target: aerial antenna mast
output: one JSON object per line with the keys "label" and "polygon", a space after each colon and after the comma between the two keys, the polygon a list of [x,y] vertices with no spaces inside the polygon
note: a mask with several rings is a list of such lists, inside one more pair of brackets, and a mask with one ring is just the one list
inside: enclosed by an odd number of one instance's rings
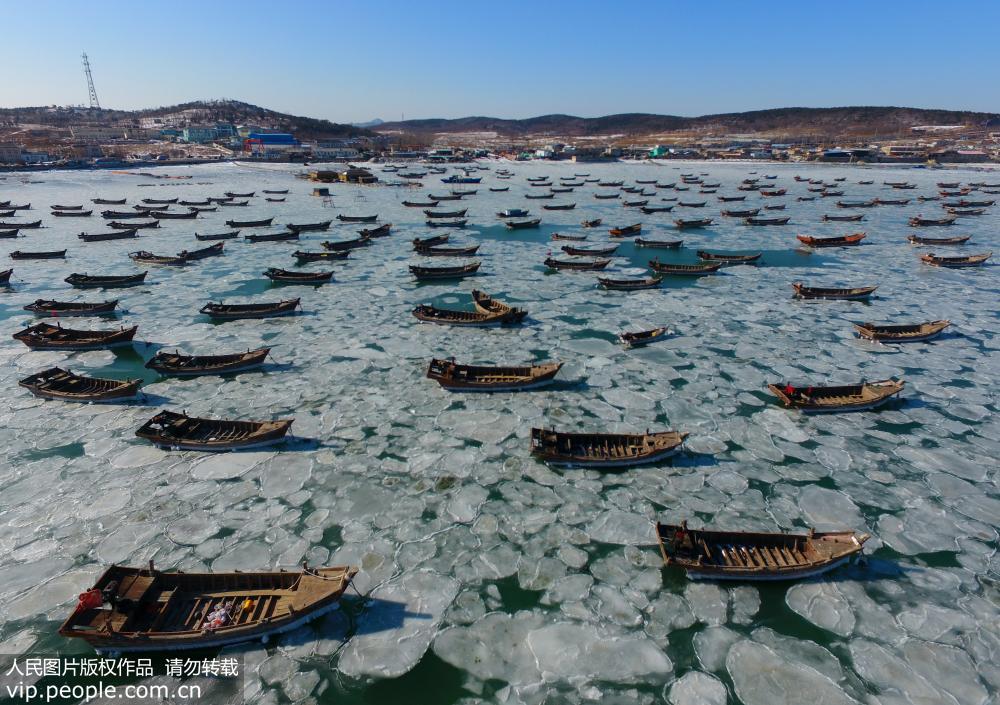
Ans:
{"label": "aerial antenna mast", "polygon": [[84,52],[82,55],[82,61],[88,85],[90,107],[93,108],[100,109],[100,106],[95,87],[87,54]]}

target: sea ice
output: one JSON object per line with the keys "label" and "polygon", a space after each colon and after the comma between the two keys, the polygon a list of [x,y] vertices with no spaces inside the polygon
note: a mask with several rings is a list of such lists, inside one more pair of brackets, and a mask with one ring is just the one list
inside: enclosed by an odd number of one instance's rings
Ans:
{"label": "sea ice", "polygon": [[421,658],[433,639],[443,614],[458,593],[459,586],[456,580],[431,572],[418,571],[406,574],[375,589],[369,596],[371,601],[358,619],[358,630],[342,652],[338,665],[339,671],[350,676],[370,675],[385,678],[397,677],[409,671]]}

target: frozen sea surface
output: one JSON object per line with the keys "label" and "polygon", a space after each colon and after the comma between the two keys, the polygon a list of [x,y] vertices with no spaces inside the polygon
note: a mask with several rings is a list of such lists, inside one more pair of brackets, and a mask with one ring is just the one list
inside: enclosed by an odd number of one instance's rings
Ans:
{"label": "frozen sea surface", "polygon": [[[23,219],[43,218],[46,227],[0,245],[1,252],[69,248],[67,261],[17,261],[11,289],[0,294],[5,334],[0,350],[0,652],[81,652],[55,634],[59,622],[105,563],[144,564],[194,571],[350,563],[359,567],[356,589],[338,611],[267,646],[245,647],[248,703],[562,703],[996,705],[1000,686],[1000,504],[997,267],[951,272],[919,264],[906,219],[941,210],[935,201],[867,210],[862,224],[823,223],[835,199],[795,200],[807,190],[793,175],[842,181],[845,198],[900,197],[882,182],[905,179],[919,185],[906,196],[936,193],[936,181],[1000,181],[995,172],[761,164],[672,163],[612,164],[483,163],[517,173],[505,183],[486,170],[477,195],[464,201],[472,226],[450,234],[452,243],[480,243],[481,275],[464,281],[417,284],[409,277],[410,239],[428,235],[421,211],[398,205],[447,188],[429,176],[421,189],[333,185],[331,200],[314,198],[294,167],[228,164],[156,170],[189,180],[150,179],[136,173],[62,172],[0,175],[0,199],[34,204]],[[682,519],[699,526],[760,530],[848,527],[873,534],[867,563],[795,585],[713,585],[662,571],[652,523]],[[336,264],[333,283],[319,287],[272,287],[260,274],[268,266],[292,268],[294,249],[317,251],[323,240],[352,238],[361,226],[339,225],[293,243],[226,242],[226,255],[180,269],[152,267],[142,287],[80,293],[61,282],[69,272],[131,273],[130,249],[170,254],[197,246],[192,232],[221,232],[226,219],[274,218],[280,224],[324,221],[338,214],[378,215],[394,232]],[[577,210],[549,212],[525,196],[527,176],[589,173],[602,179],[677,181],[681,172],[708,173],[727,195],[752,171],[777,175],[792,224],[754,229],[720,216],[714,195],[703,212],[645,215],[593,197],[596,183],[557,197]],[[697,249],[764,253],[762,264],[696,280],[670,279],[661,291],[602,292],[591,273],[546,273],[541,260],[558,250],[552,231],[587,233],[587,247],[607,241],[606,230],[578,228],[584,218],[602,217],[607,226],[642,221],[644,238],[674,239],[673,217],[706,212],[718,225],[684,232],[685,249],[649,253],[623,241],[608,275],[639,276],[652,256],[690,264]],[[624,472],[554,471],[529,458],[531,426],[584,430],[674,428],[690,433],[686,451],[669,463]],[[89,204],[94,197],[198,199],[265,188],[290,189],[286,202],[224,208],[191,221],[171,221],[133,241],[81,244],[77,232],[105,230],[101,219],[51,219],[50,203]],[[134,438],[135,429],[161,407],[220,417],[294,417],[294,439],[283,446],[221,456],[157,450]],[[122,301],[118,319],[72,319],[72,328],[139,324],[133,348],[72,354],[28,351],[8,335],[35,319],[21,308],[38,298]],[[767,382],[844,383],[894,376],[908,381],[902,399],[875,413],[804,418],[778,407],[766,391]],[[431,356],[485,363],[565,362],[557,386],[532,393],[464,396],[445,392],[423,376]],[[77,407],[38,400],[16,385],[25,375],[55,365],[108,377],[145,379],[146,404]],[[270,345],[273,359],[260,371],[233,377],[158,378],[142,365],[159,348],[209,354]],[[418,323],[409,312],[418,303],[467,308],[474,287],[530,310],[528,324],[507,330],[460,330]],[[853,322],[939,319],[954,322],[946,337],[905,347],[863,344],[851,335]],[[301,296],[304,313],[290,318],[214,325],[196,312],[205,301],[262,301]],[[820,286],[879,284],[871,303],[794,302],[790,285],[797,280]],[[946,229],[973,239],[954,253],[1000,251],[998,210]],[[870,235],[859,249],[800,252],[794,234],[834,235],[862,229]],[[614,342],[617,332],[668,325],[673,335],[644,349],[624,351]],[[538,231],[505,231],[494,212],[524,206],[544,219]]]}

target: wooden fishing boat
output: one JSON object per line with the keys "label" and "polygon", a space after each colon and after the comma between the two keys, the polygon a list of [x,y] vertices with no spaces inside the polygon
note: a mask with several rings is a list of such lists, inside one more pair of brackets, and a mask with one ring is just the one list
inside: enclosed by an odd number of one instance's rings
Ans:
{"label": "wooden fishing boat", "polygon": [[504,392],[513,391],[521,391],[538,388],[550,384],[564,363],[558,362],[527,366],[480,366],[457,364],[454,360],[432,359],[426,374],[427,378],[437,381],[441,387],[450,391]]}
{"label": "wooden fishing boat", "polygon": [[814,248],[831,247],[858,246],[866,237],[866,233],[862,232],[844,236],[824,237],[819,237],[803,235],[797,235],[797,239],[804,244]]}
{"label": "wooden fishing boat", "polygon": [[432,208],[437,206],[440,199],[436,199],[438,200],[433,200],[421,202],[403,201],[402,205],[406,207],[421,208],[425,208],[429,207]]}
{"label": "wooden fishing boat", "polygon": [[242,193],[228,192],[223,193],[227,198],[231,199],[240,198],[250,198],[255,196],[255,192]]}
{"label": "wooden fishing boat", "polygon": [[816,197],[808,196],[810,197],[804,196],[800,196],[796,198],[796,201],[801,202],[805,202],[814,201]]}
{"label": "wooden fishing boat", "polygon": [[613,255],[621,245],[616,244],[611,246],[602,248],[578,248],[570,245],[562,246],[561,250],[567,254],[574,256],[597,257]]}
{"label": "wooden fishing boat", "polygon": [[296,232],[319,231],[327,231],[330,227],[333,220],[328,220],[320,222],[304,224],[298,224],[288,223],[285,227],[290,231]]}
{"label": "wooden fishing boat", "polygon": [[194,261],[216,256],[220,256],[224,254],[224,242],[218,242],[217,244],[194,250],[185,250],[179,253],[177,257],[184,257],[189,261]]}
{"label": "wooden fishing boat", "polygon": [[219,200],[215,201],[216,205],[223,207],[246,207],[250,204],[247,200],[241,201],[236,201],[229,199],[231,200]]}
{"label": "wooden fishing boat", "polygon": [[676,182],[670,183],[662,183],[658,182],[654,185],[658,189],[674,189],[676,186]]}
{"label": "wooden fishing boat", "polygon": [[886,199],[876,198],[875,201],[876,205],[884,206],[888,205],[895,206],[909,205],[911,199]]}
{"label": "wooden fishing boat", "polygon": [[764,217],[749,217],[744,219],[745,225],[758,226],[784,225],[789,222],[790,218],[789,216],[772,218]]}
{"label": "wooden fishing boat", "polygon": [[196,450],[217,452],[266,446],[282,442],[293,423],[292,418],[268,421],[218,420],[194,417],[165,410],[158,413],[135,432],[136,436],[147,440],[159,447],[166,449]]}
{"label": "wooden fishing boat", "polygon": [[533,220],[519,221],[505,221],[504,224],[506,228],[511,230],[537,228],[540,226],[541,219],[531,219]]}
{"label": "wooden fishing boat", "polygon": [[710,218],[704,219],[678,219],[674,220],[675,226],[679,229],[691,229],[705,227],[712,225],[714,221]]}
{"label": "wooden fishing boat", "polygon": [[111,199],[95,198],[91,199],[92,203],[99,205],[122,205],[126,204],[127,200],[126,198],[118,199]]}
{"label": "wooden fishing boat", "polygon": [[432,257],[441,256],[474,256],[478,251],[480,245],[465,247],[430,247],[416,248],[415,250],[419,255]]}
{"label": "wooden fishing boat", "polygon": [[787,191],[783,189],[770,190],[760,189],[759,192],[762,197],[777,197],[786,195]]}
{"label": "wooden fishing boat", "polygon": [[[820,196],[824,198],[837,197],[841,197],[844,195],[844,191],[836,190],[829,190],[828,187],[820,190]],[[855,206],[853,207],[874,207],[875,203],[872,200],[869,205],[865,205]]]}
{"label": "wooden fishing boat", "polygon": [[158,220],[135,223],[124,223],[113,221],[106,224],[108,228],[120,230],[126,230],[151,229],[160,227]]}
{"label": "wooden fishing boat", "polygon": [[267,194],[276,195],[283,195],[289,193],[289,189],[273,190],[263,189],[263,193]]}
{"label": "wooden fishing boat", "polygon": [[702,250],[698,250],[696,254],[699,259],[711,261],[719,261],[725,263],[730,263],[743,264],[757,262],[763,254],[759,252],[755,254],[745,255],[731,254],[712,252]]}
{"label": "wooden fishing boat", "polygon": [[964,208],[956,208],[952,207],[946,209],[948,213],[954,216],[978,216],[982,215],[987,211],[983,208],[966,209]]}
{"label": "wooden fishing boat", "polygon": [[665,338],[669,332],[668,327],[659,327],[649,330],[634,332],[623,332],[618,335],[619,342],[626,348],[632,348],[641,347]]}
{"label": "wooden fishing boat", "polygon": [[691,202],[679,201],[677,205],[681,207],[700,208],[705,207],[708,203],[704,201],[700,202]]}
{"label": "wooden fishing boat", "polygon": [[283,197],[277,198],[271,197],[267,197],[266,196],[265,201],[270,202],[285,202],[287,198]]}
{"label": "wooden fishing boat", "polygon": [[325,241],[320,244],[326,251],[342,251],[360,248],[370,245],[371,238],[367,237],[360,237],[355,239],[343,241]]}
{"label": "wooden fishing boat", "polygon": [[622,203],[623,207],[640,207],[647,206],[649,202],[646,198],[642,200],[630,201],[627,200]]}
{"label": "wooden fishing boat", "polygon": [[773,204],[769,205],[764,205],[764,210],[770,211],[774,211],[785,210],[786,206],[785,204]]}
{"label": "wooden fishing boat", "polygon": [[610,290],[619,290],[628,291],[643,290],[659,288],[663,279],[662,277],[650,277],[638,279],[618,279],[602,278],[598,277],[598,283],[602,288]]}
{"label": "wooden fishing boat", "polygon": [[31,252],[16,250],[9,253],[10,258],[16,260],[51,259],[65,259],[67,249],[56,251],[35,251]]}
{"label": "wooden fishing boat", "polygon": [[450,220],[446,221],[442,220],[427,220],[425,222],[426,226],[434,228],[450,228],[461,229],[465,227],[467,223],[467,220],[460,220],[454,221]]}
{"label": "wooden fishing boat", "polygon": [[142,203],[155,204],[174,204],[178,202],[179,198],[165,199],[159,199],[146,198],[142,199]]}
{"label": "wooden fishing boat", "polygon": [[65,350],[74,351],[108,349],[132,344],[138,326],[116,330],[76,330],[41,322],[23,329],[12,336],[15,340],[19,340],[32,350]]}
{"label": "wooden fishing boat", "polygon": [[935,185],[940,188],[949,189],[958,188],[961,182],[939,182]]}
{"label": "wooden fishing boat", "polygon": [[207,315],[213,319],[223,321],[245,319],[259,319],[293,315],[300,304],[300,298],[295,299],[257,304],[227,304],[208,302],[198,312]]}
{"label": "wooden fishing boat", "polygon": [[93,212],[92,210],[82,211],[84,210],[68,210],[62,211],[56,210],[51,212],[51,215],[55,217],[91,217]]}
{"label": "wooden fishing boat", "polygon": [[134,204],[133,209],[137,211],[145,212],[148,214],[155,211],[167,211],[172,207],[168,205],[156,205]]}
{"label": "wooden fishing boat", "polygon": [[905,382],[897,379],[889,379],[873,382],[865,382],[856,385],[796,387],[790,384],[769,384],[768,388],[787,407],[797,409],[805,413],[829,413],[859,411],[877,408],[902,392]]}
{"label": "wooden fishing boat", "polygon": [[199,213],[197,210],[191,210],[184,213],[175,213],[163,211],[153,211],[148,214],[157,220],[166,219],[194,219],[198,217]]}
{"label": "wooden fishing boat", "polygon": [[881,325],[867,322],[853,325],[857,330],[859,337],[874,341],[892,343],[915,342],[928,340],[938,337],[951,323],[947,320],[938,320],[922,323],[898,325]]}
{"label": "wooden fishing boat", "polygon": [[442,235],[438,235],[425,238],[415,238],[411,241],[414,249],[415,250],[442,245],[448,242],[450,236],[447,234]]}
{"label": "wooden fishing boat", "polygon": [[570,193],[574,191],[574,187],[570,186],[563,186],[559,187],[554,187],[550,188],[550,193]]}
{"label": "wooden fishing boat", "polygon": [[681,449],[684,440],[688,434],[672,431],[638,434],[598,433],[569,433],[539,428],[531,428],[531,454],[538,459],[549,464],[560,466],[623,468],[658,462],[675,454]]}
{"label": "wooden fishing boat", "polygon": [[669,241],[651,240],[640,238],[634,238],[634,245],[638,247],[663,248],[673,249],[678,248],[683,244],[684,240],[673,240]]}
{"label": "wooden fishing boat", "polygon": [[821,220],[828,222],[858,222],[864,219],[864,214],[838,215],[824,214]]}
{"label": "wooden fishing boat", "polygon": [[350,216],[339,214],[335,217],[342,222],[367,223],[373,223],[377,221],[379,215],[365,216]]}
{"label": "wooden fishing boat", "polygon": [[[462,199],[462,195],[453,193],[448,195],[435,195],[431,194],[427,197],[434,201],[453,201]],[[438,205],[434,202],[434,206]]]}
{"label": "wooden fishing boat", "polygon": [[491,192],[505,192],[509,191],[510,186],[506,186],[504,187],[490,187],[489,190]]}
{"label": "wooden fishing boat", "polygon": [[920,216],[909,218],[908,224],[913,227],[942,226],[948,226],[953,225],[956,220],[954,216],[938,219],[928,218],[924,218]]}
{"label": "wooden fishing boat", "polygon": [[414,277],[421,280],[437,279],[458,278],[473,275],[477,272],[481,265],[481,262],[475,262],[468,264],[459,266],[441,267],[429,267],[410,265],[409,270]]}
{"label": "wooden fishing boat", "polygon": [[185,266],[188,262],[187,257],[183,255],[171,256],[161,255],[157,255],[147,251],[138,251],[129,253],[128,257],[138,264],[173,266]]}
{"label": "wooden fishing boat", "polygon": [[438,308],[430,305],[422,304],[412,309],[412,315],[422,322],[469,327],[489,327],[520,322],[500,313],[494,313],[478,311],[469,311]]}
{"label": "wooden fishing boat", "polygon": [[744,202],[746,198],[745,194],[740,196],[719,196],[717,197],[720,202]]}
{"label": "wooden fishing boat", "polygon": [[641,222],[626,226],[618,226],[609,230],[609,234],[614,237],[619,237],[631,234],[635,234],[641,232],[642,227]]}
{"label": "wooden fishing boat", "polygon": [[602,219],[594,219],[592,220],[586,220],[581,223],[581,226],[585,228],[590,228],[599,227],[602,223]]}
{"label": "wooden fishing boat", "polygon": [[526,199],[537,200],[549,200],[554,199],[555,194],[551,193],[547,193],[545,194],[526,194],[525,197]]}
{"label": "wooden fishing boat", "polygon": [[623,181],[601,181],[597,183],[599,187],[620,187],[623,185]]}
{"label": "wooden fishing boat", "polygon": [[462,210],[447,211],[425,210],[423,211],[426,217],[431,219],[452,218],[461,218],[465,216],[468,209],[460,209]]}
{"label": "wooden fishing boat", "polygon": [[792,284],[795,298],[812,299],[849,300],[857,300],[866,299],[872,295],[878,287],[877,286],[844,288],[810,287],[805,286],[799,282]]}
{"label": "wooden fishing boat", "polygon": [[57,367],[53,367],[19,380],[19,385],[31,391],[35,396],[55,400],[94,403],[107,403],[129,401],[138,399],[141,380],[118,380],[89,377],[75,374],[70,371]]}
{"label": "wooden fishing boat", "polygon": [[278,283],[305,284],[312,285],[325,283],[331,281],[334,271],[310,272],[292,271],[271,267],[262,273],[273,282]]}
{"label": "wooden fishing boat", "polygon": [[504,316],[504,323],[521,323],[527,315],[527,311],[524,309],[513,307],[501,301],[491,297],[484,291],[473,289],[471,293],[474,306],[479,313],[490,314],[499,314]]}
{"label": "wooden fishing boat", "polygon": [[8,201],[2,206],[6,209],[15,210],[31,210],[31,203],[16,205],[12,204]]}
{"label": "wooden fishing boat", "polygon": [[620,193],[605,194],[595,193],[593,195],[595,199],[602,200],[611,200],[620,198]]}
{"label": "wooden fishing boat", "polygon": [[203,206],[207,206],[211,205],[211,201],[207,199],[198,201],[181,200],[177,203],[180,205],[187,206],[196,206],[194,207]]}
{"label": "wooden fishing boat", "polygon": [[770,533],[702,530],[690,529],[685,521],[679,525],[657,524],[656,529],[664,565],[680,567],[693,580],[779,581],[804,579],[825,573],[845,564],[861,554],[865,542],[870,538],[868,534],[849,531],[817,532],[811,529],[808,534]]}
{"label": "wooden fishing boat", "polygon": [[556,211],[560,211],[571,210],[575,209],[576,203],[570,203],[568,204],[548,204],[541,206],[545,210]]}
{"label": "wooden fishing boat", "polygon": [[150,217],[152,211],[143,211],[139,210],[129,211],[120,211],[104,210],[101,214],[104,219],[118,219],[123,220],[145,218]]}
{"label": "wooden fishing boat", "polygon": [[140,285],[144,282],[147,272],[144,271],[138,274],[130,275],[93,276],[86,274],[73,273],[63,280],[76,288],[121,288]]}
{"label": "wooden fishing boat", "polygon": [[970,208],[983,208],[992,206],[997,202],[994,200],[976,200],[976,201],[965,199],[959,201],[959,207]]}
{"label": "wooden fishing boat", "polygon": [[268,218],[259,220],[247,221],[228,220],[224,223],[229,227],[235,229],[243,228],[262,227],[266,227],[271,225],[274,218]]}
{"label": "wooden fishing boat", "polygon": [[244,236],[245,240],[250,243],[271,242],[298,240],[300,236],[299,232],[295,231],[281,231],[276,233],[256,234],[249,234]]}
{"label": "wooden fishing boat", "polygon": [[588,238],[586,235],[582,235],[576,236],[557,233],[551,233],[550,239],[557,241],[572,241],[577,242],[584,241]]}
{"label": "wooden fishing boat", "polygon": [[7,239],[13,239],[19,236],[19,229],[4,229],[0,229],[0,238]]}
{"label": "wooden fishing boat", "polygon": [[951,246],[965,244],[972,236],[959,236],[947,238],[939,238],[923,237],[910,234],[907,239],[911,244],[935,246]]}
{"label": "wooden fishing boat", "polygon": [[529,216],[529,210],[517,208],[510,208],[496,213],[498,218],[521,218]]}
{"label": "wooden fishing boat", "polygon": [[611,260],[610,259],[581,261],[559,260],[549,257],[544,260],[544,264],[550,269],[576,271],[590,271],[601,270],[607,267]]}
{"label": "wooden fishing boat", "polygon": [[293,254],[299,264],[320,261],[326,261],[343,260],[348,258],[351,250],[310,252],[297,250]]}
{"label": "wooden fishing boat", "polygon": [[55,300],[36,299],[33,303],[23,306],[24,310],[46,317],[76,317],[106,315],[114,314],[119,302],[115,300],[94,303],[78,302],[63,302]]}
{"label": "wooden fishing boat", "polygon": [[534,182],[529,184],[529,186],[534,187],[550,187],[552,186],[552,182],[548,181],[544,182]]}
{"label": "wooden fishing boat", "polygon": [[271,348],[264,347],[239,353],[218,355],[185,355],[178,352],[159,351],[145,364],[146,368],[154,370],[163,375],[186,377],[209,375],[232,374],[258,368],[263,365]]}
{"label": "wooden fishing boat", "polygon": [[639,209],[645,214],[653,214],[665,212],[670,212],[673,210],[673,206],[648,207],[649,206]]}
{"label": "wooden fishing boat", "polygon": [[220,205],[231,202],[235,199],[228,197],[210,197],[206,199],[211,203],[214,203]]}
{"label": "wooden fishing boat", "polygon": [[14,270],[9,268],[8,270],[0,271],[0,286],[9,286],[11,276]]}
{"label": "wooden fishing boat", "polygon": [[241,231],[234,231],[212,234],[203,234],[195,233],[195,239],[202,241],[215,241],[236,239],[239,235]]}
{"label": "wooden fishing boat", "polygon": [[36,221],[21,223],[12,223],[0,222],[0,229],[8,230],[31,229],[37,229],[41,228],[42,220],[38,220]]}
{"label": "wooden fishing boat", "polygon": [[698,276],[710,274],[717,272],[723,265],[721,262],[709,264],[694,264],[690,265],[680,264],[661,263],[658,259],[654,259],[648,262],[649,267],[655,271],[668,274],[694,276]]}
{"label": "wooden fishing boat", "polygon": [[116,240],[123,239],[131,239],[137,237],[137,229],[126,230],[114,231],[103,233],[79,233],[78,238],[85,242],[95,242]]}
{"label": "wooden fishing boat", "polygon": [[391,223],[387,223],[375,228],[358,230],[358,234],[364,237],[374,238],[383,237],[389,235],[392,225]]}
{"label": "wooden fishing boat", "polygon": [[992,252],[963,256],[938,256],[931,253],[920,256],[921,261],[930,265],[949,268],[959,268],[981,266],[991,257]]}
{"label": "wooden fishing boat", "polygon": [[721,215],[727,217],[733,217],[744,218],[757,216],[760,211],[760,208],[754,208],[750,209],[740,209],[742,210],[725,209],[720,211]]}

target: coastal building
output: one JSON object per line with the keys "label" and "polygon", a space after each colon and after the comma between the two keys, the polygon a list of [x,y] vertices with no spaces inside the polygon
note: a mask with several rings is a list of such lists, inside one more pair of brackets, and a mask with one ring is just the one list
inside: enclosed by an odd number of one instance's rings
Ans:
{"label": "coastal building", "polygon": [[191,143],[204,143],[213,141],[219,137],[215,127],[203,126],[191,126],[183,129],[182,134],[183,141]]}
{"label": "coastal building", "polygon": [[21,159],[21,146],[14,143],[0,143],[0,163],[11,164],[18,163]]}
{"label": "coastal building", "polygon": [[51,161],[53,160],[52,156],[47,152],[41,151],[22,151],[20,160],[27,164],[39,164]]}
{"label": "coastal building", "polygon": [[356,159],[360,156],[360,152],[355,148],[340,146],[328,146],[321,144],[317,144],[312,149],[312,158],[319,160],[347,160]]}
{"label": "coastal building", "polygon": [[243,152],[262,158],[271,158],[285,156],[293,152],[301,151],[301,144],[291,133],[250,133],[243,143]]}

